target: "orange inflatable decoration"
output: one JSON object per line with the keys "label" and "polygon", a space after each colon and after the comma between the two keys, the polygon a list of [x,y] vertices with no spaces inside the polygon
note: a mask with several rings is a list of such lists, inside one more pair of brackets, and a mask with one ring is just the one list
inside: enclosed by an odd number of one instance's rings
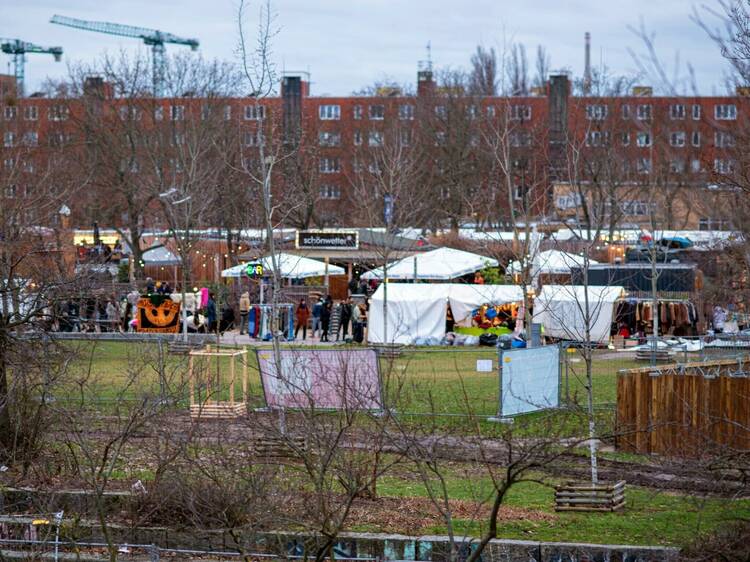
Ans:
{"label": "orange inflatable decoration", "polygon": [[179,319],[180,303],[174,302],[168,297],[155,298],[156,294],[149,297],[141,297],[137,303],[138,317],[137,332],[165,333],[177,333],[179,330]]}

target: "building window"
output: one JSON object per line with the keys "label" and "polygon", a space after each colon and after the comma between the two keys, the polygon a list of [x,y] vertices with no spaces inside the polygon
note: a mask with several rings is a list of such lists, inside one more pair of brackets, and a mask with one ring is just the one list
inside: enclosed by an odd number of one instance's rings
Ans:
{"label": "building window", "polygon": [[700,132],[696,131],[694,131],[691,136],[691,143],[693,147],[700,147],[701,141],[701,137]]}
{"label": "building window", "polygon": [[63,146],[67,143],[68,139],[67,134],[60,132],[49,133],[48,139],[49,145],[53,147],[59,147]]}
{"label": "building window", "polygon": [[638,132],[637,135],[636,143],[638,147],[649,147],[652,145],[650,132]]}
{"label": "building window", "polygon": [[326,147],[335,147],[340,146],[341,142],[341,134],[337,132],[332,132],[320,131],[319,134],[319,145]]}
{"label": "building window", "polygon": [[528,192],[528,187],[521,185],[516,185],[513,190],[514,200],[519,201],[523,200],[526,196]]}
{"label": "building window", "polygon": [[355,105],[353,108],[353,118],[356,120],[361,120],[363,112],[362,111],[362,106],[360,105]]}
{"label": "building window", "polygon": [[401,146],[410,146],[411,144],[411,137],[412,135],[410,130],[401,130],[399,133],[399,138]]}
{"label": "building window", "polygon": [[608,112],[608,106],[599,104],[592,105],[586,105],[586,115],[587,119],[592,120],[603,120],[607,118]]}
{"label": "building window", "polygon": [[123,106],[119,108],[120,119],[123,121],[131,120],[134,121],[140,120],[141,116],[141,110],[135,107]]}
{"label": "building window", "polygon": [[38,133],[34,131],[26,131],[23,136],[23,143],[25,146],[29,146],[33,147],[38,145]]}
{"label": "building window", "polygon": [[38,120],[38,106],[24,106],[24,120],[34,121]]}
{"label": "building window", "polygon": [[10,120],[15,119],[17,114],[17,110],[16,106],[5,106],[4,109],[4,116],[5,120]]}
{"label": "building window", "polygon": [[685,161],[681,159],[674,159],[670,161],[670,172],[678,174],[684,173],[685,169]]}
{"label": "building window", "polygon": [[383,146],[383,133],[379,131],[370,131],[368,134],[368,145],[374,147],[379,147]]}
{"label": "building window", "polygon": [[353,136],[353,144],[356,146],[361,146],[362,144],[362,135],[360,130],[355,130]]}
{"label": "building window", "polygon": [[435,106],[434,110],[437,117],[443,119],[447,118],[447,110],[446,106],[442,105],[437,105],[439,106]]}
{"label": "building window", "polygon": [[224,120],[231,120],[232,111],[232,107],[229,105],[225,105],[224,108]]}
{"label": "building window", "polygon": [[714,160],[714,172],[721,174],[730,174],[734,171],[734,166],[732,160],[728,159],[720,159],[718,158]]}
{"label": "building window", "polygon": [[670,146],[675,147],[684,147],[686,144],[686,133],[683,131],[674,132],[670,133]]}
{"label": "building window", "polygon": [[3,139],[3,143],[5,147],[13,147],[15,144],[15,134],[12,132],[4,132]]}
{"label": "building window", "polygon": [[652,117],[652,106],[649,104],[642,104],[637,106],[636,116],[638,120],[650,120]]}
{"label": "building window", "polygon": [[244,119],[247,120],[263,120],[265,117],[265,107],[262,105],[251,104],[253,105],[246,105]]}
{"label": "building window", "polygon": [[435,134],[435,145],[438,146],[445,146],[446,142],[446,133],[443,131],[437,131]]}
{"label": "building window", "polygon": [[414,105],[410,104],[404,104],[399,106],[399,120],[414,120]]}
{"label": "building window", "polygon": [[685,119],[686,113],[686,108],[684,104],[672,104],[670,107],[670,118],[673,120],[680,120]]}
{"label": "building window", "polygon": [[716,131],[715,136],[714,143],[716,147],[721,148],[730,148],[735,146],[735,141],[733,136],[729,132],[721,131]]}
{"label": "building window", "polygon": [[[510,120],[517,121],[527,121],[531,120],[532,110],[531,106],[527,105],[510,105],[509,108],[509,116]],[[605,107],[605,115],[606,117],[606,106],[602,106]]]}
{"label": "building window", "polygon": [[370,105],[368,109],[369,120],[383,120],[385,116],[385,107],[382,105]]}
{"label": "building window", "polygon": [[184,133],[179,131],[175,131],[172,135],[171,140],[171,145],[174,146],[181,146],[185,144],[185,135]]}
{"label": "building window", "polygon": [[701,116],[701,106],[698,104],[693,104],[692,107],[692,119],[695,120],[700,120]]}
{"label": "building window", "polygon": [[494,118],[496,114],[496,108],[493,106],[487,106],[486,110],[486,114],[488,118]]}
{"label": "building window", "polygon": [[163,107],[160,106],[154,109],[154,119],[157,121],[162,121],[164,116],[164,114]]}
{"label": "building window", "polygon": [[621,213],[626,216],[644,216],[649,214],[649,205],[647,201],[633,200],[626,201],[622,201],[619,205]]}
{"label": "building window", "polygon": [[703,231],[724,230],[731,230],[730,222],[724,219],[704,218],[700,218],[699,221],[699,230]]}
{"label": "building window", "polygon": [[14,158],[10,157],[9,158],[5,158],[4,161],[3,165],[5,169],[11,169],[15,166],[15,162]]}
{"label": "building window", "polygon": [[737,113],[735,105],[731,104],[721,104],[715,106],[715,119],[720,120],[736,120]]}
{"label": "building window", "polygon": [[209,119],[212,112],[212,107],[208,104],[202,104],[201,107],[201,120],[205,120],[204,121]]}
{"label": "building window", "polygon": [[596,147],[607,145],[609,140],[609,132],[593,131],[588,131],[586,139],[586,145]]}
{"label": "building window", "polygon": [[341,195],[341,190],[339,186],[335,185],[328,184],[324,184],[320,186],[319,194],[321,199],[340,199]]}
{"label": "building window", "polygon": [[629,146],[630,144],[630,132],[623,132],[621,136],[621,140],[622,146]]}
{"label": "building window", "polygon": [[700,173],[702,170],[701,161],[697,159],[693,159],[692,161],[691,159],[691,172],[694,173]]}
{"label": "building window", "polygon": [[260,146],[263,144],[264,138],[261,130],[256,131],[248,131],[244,132],[244,145],[250,147]]}
{"label": "building window", "polygon": [[54,121],[62,121],[67,120],[69,115],[69,111],[68,107],[61,105],[54,105],[49,108],[48,112],[48,116],[49,120]]}
{"label": "building window", "polygon": [[170,119],[173,121],[180,121],[184,120],[184,109],[185,109],[183,105],[170,105]]}
{"label": "building window", "polygon": [[478,116],[478,110],[476,106],[472,104],[467,107],[467,115],[470,119],[475,120]]}
{"label": "building window", "polygon": [[631,117],[631,106],[627,104],[626,104],[622,106],[621,111],[622,119],[625,120],[629,120]]}
{"label": "building window", "polygon": [[639,174],[646,174],[650,173],[651,169],[651,158],[638,158],[636,162],[636,169]]}
{"label": "building window", "polygon": [[320,159],[319,164],[319,172],[328,174],[329,173],[336,173],[340,172],[340,162],[338,158],[332,157],[326,157]]}
{"label": "building window", "polygon": [[23,167],[23,171],[27,173],[34,173],[35,171],[35,166],[33,162],[31,161],[24,161],[22,165]]}
{"label": "building window", "polygon": [[[478,147],[480,144],[480,137],[478,133],[474,132],[475,133],[470,133],[469,138],[469,145],[472,147]],[[530,142],[530,137],[527,132],[520,136],[524,136],[528,138],[526,141],[527,144],[522,145],[527,147]],[[520,140],[523,142],[523,139]]]}

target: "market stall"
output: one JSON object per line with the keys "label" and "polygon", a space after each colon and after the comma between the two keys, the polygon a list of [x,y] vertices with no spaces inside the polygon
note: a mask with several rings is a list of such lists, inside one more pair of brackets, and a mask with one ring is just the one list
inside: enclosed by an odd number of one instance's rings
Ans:
{"label": "market stall", "polygon": [[[279,266],[282,278],[289,279],[302,279],[314,277],[322,277],[326,275],[326,264],[320,261],[293,254],[283,253],[276,254],[276,259]],[[240,264],[221,271],[221,277],[226,278],[240,278],[244,276],[247,264]],[[265,272],[273,272],[273,261],[269,255],[259,260]],[[331,276],[346,274],[345,270],[341,267],[329,264],[327,267],[327,274]]]}
{"label": "market stall", "polygon": [[[523,293],[521,287],[500,285],[426,284],[389,283],[380,285],[372,297],[369,312],[368,339],[369,343],[394,343],[409,344],[418,339],[434,338],[440,341],[447,333],[447,314],[450,306],[456,325],[471,326],[474,312],[484,306],[500,306],[510,303],[519,303],[523,301]],[[387,284],[387,332],[384,312],[385,288]]]}
{"label": "market stall", "polygon": [[[439,248],[399,260],[388,265],[387,276],[389,280],[420,280],[447,281],[480,271],[488,267],[497,267],[499,263],[495,259],[464,251],[451,248]],[[383,268],[377,268],[363,274],[360,278],[368,280],[383,278]]]}
{"label": "market stall", "polygon": [[533,322],[542,324],[545,336],[574,341],[586,341],[586,327],[589,329],[589,338],[591,342],[605,344],[609,341],[611,328],[614,318],[616,303],[624,294],[624,288],[620,286],[603,287],[594,285],[587,288],[581,285],[548,285],[543,287],[540,293],[534,300],[534,309]]}

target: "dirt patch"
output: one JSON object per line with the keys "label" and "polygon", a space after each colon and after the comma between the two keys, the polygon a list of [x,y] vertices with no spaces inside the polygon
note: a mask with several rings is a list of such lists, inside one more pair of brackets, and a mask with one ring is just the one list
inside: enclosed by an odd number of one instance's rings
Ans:
{"label": "dirt patch", "polygon": [[[428,532],[436,526],[442,524],[441,515],[429,499],[423,498],[379,498],[375,500],[358,500],[353,507],[351,521],[360,526],[372,527],[381,532],[414,534]],[[449,505],[454,519],[473,520],[481,521],[489,512],[489,505],[465,500],[452,500]],[[505,506],[501,508],[498,518],[501,521],[553,521],[557,518],[556,514],[522,508]]]}

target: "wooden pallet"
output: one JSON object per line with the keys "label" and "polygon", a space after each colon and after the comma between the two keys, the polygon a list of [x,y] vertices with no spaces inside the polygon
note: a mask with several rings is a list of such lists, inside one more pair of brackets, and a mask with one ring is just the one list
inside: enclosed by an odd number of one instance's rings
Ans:
{"label": "wooden pallet", "polygon": [[655,353],[656,361],[661,363],[665,362],[669,362],[673,361],[673,358],[668,350],[658,350],[654,353],[651,349],[636,350],[636,360],[641,361],[651,361],[652,357]]}
{"label": "wooden pallet", "polygon": [[284,438],[276,437],[256,437],[251,440],[252,450],[257,457],[273,459],[290,459],[299,457],[299,451],[306,451],[306,445],[303,437],[288,437]]}
{"label": "wooden pallet", "polygon": [[403,345],[397,344],[379,344],[374,346],[373,346],[377,353],[379,357],[390,359],[400,357],[403,349]]}
{"label": "wooden pallet", "polygon": [[188,355],[191,351],[203,349],[205,346],[205,344],[200,342],[170,341],[168,344],[168,353],[176,355]]}
{"label": "wooden pallet", "polygon": [[586,511],[611,512],[621,510],[625,505],[625,481],[619,481],[611,485],[579,485],[573,484],[559,485],[555,487],[555,511]]}
{"label": "wooden pallet", "polygon": [[201,404],[191,404],[190,409],[191,418],[196,419],[231,419],[241,417],[246,414],[246,404],[242,402],[237,402],[233,403],[227,402],[212,402],[214,401]]}

